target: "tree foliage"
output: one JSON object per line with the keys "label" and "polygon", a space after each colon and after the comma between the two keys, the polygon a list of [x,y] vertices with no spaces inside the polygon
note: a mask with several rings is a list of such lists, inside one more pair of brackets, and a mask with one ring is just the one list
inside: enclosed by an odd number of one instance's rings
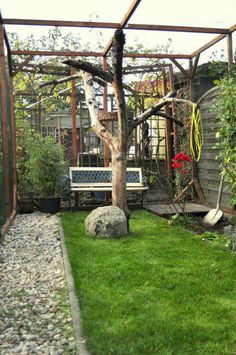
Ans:
{"label": "tree foliage", "polygon": [[220,148],[220,155],[216,158],[221,162],[224,171],[226,175],[226,179],[230,184],[232,191],[231,201],[232,205],[236,204],[236,138],[236,82],[235,78],[224,78],[217,82],[217,84],[220,90],[218,98],[217,98],[213,109],[217,114],[217,118],[219,121],[219,141],[216,147]]}

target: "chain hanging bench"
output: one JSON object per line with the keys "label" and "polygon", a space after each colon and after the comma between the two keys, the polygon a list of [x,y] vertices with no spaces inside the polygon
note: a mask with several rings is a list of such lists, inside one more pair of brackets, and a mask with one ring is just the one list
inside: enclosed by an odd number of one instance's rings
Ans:
{"label": "chain hanging bench", "polygon": [[[100,191],[107,192],[112,191],[112,167],[70,167],[70,190],[78,192],[91,192]],[[143,204],[144,194],[145,192],[146,202],[147,200],[147,196],[148,186],[145,185],[142,176],[142,172],[141,168],[127,168],[126,183],[126,190],[135,192],[142,191],[142,202]]]}

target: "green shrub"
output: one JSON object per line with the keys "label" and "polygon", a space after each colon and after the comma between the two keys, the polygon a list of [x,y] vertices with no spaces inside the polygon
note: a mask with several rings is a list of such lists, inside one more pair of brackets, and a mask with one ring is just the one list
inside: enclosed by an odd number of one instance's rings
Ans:
{"label": "green shrub", "polygon": [[220,88],[220,92],[213,109],[217,114],[217,118],[220,124],[219,133],[219,142],[216,147],[220,148],[220,153],[218,159],[222,165],[226,175],[226,179],[229,183],[231,187],[232,191],[231,201],[232,205],[236,205],[236,139],[236,82],[234,78],[225,78],[216,82],[219,88]]}
{"label": "green shrub", "polygon": [[34,143],[31,148],[31,153],[29,161],[30,172],[30,176],[33,184],[34,192],[38,195],[42,197],[55,197],[60,196],[61,191],[61,187],[62,177],[65,171],[64,152],[62,146],[58,143],[50,136],[46,137],[36,134]]}

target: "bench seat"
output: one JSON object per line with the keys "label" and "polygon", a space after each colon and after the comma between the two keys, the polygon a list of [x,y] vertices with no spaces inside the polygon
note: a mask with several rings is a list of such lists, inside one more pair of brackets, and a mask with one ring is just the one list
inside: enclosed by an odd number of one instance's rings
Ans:
{"label": "bench seat", "polygon": [[[99,191],[108,192],[112,191],[112,167],[70,167],[70,187],[71,191],[80,192],[92,192]],[[126,187],[126,191],[143,192],[141,193],[147,192],[148,188],[143,181],[142,172],[142,168],[127,168]]]}

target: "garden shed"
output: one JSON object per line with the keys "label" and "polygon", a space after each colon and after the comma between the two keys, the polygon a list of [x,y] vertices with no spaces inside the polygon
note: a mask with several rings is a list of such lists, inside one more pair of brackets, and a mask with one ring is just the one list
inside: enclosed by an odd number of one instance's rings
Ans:
{"label": "garden shed", "polygon": [[[88,124],[81,122],[88,120],[83,94],[76,89],[75,68],[69,69],[63,66],[59,69],[42,62],[38,67],[34,62],[34,58],[57,58],[61,61],[70,58],[94,58],[105,71],[111,64],[110,50],[112,45],[112,41],[104,45],[103,50],[94,51],[79,50],[41,49],[27,48],[29,49],[16,48],[12,49],[10,45],[9,36],[11,26],[31,26],[32,30],[37,26],[60,27],[64,29],[70,27],[83,30],[89,29],[113,31],[117,29],[122,29],[128,33],[135,31],[150,33],[156,33],[169,32],[181,34],[205,34],[208,39],[202,46],[189,53],[174,53],[157,51],[150,53],[130,50],[124,52],[123,56],[127,63],[124,69],[124,75],[135,75],[142,73],[156,73],[155,96],[160,98],[179,87],[176,71],[180,72],[185,79],[187,98],[194,101],[195,76],[201,55],[219,41],[226,40],[227,48],[227,69],[230,75],[233,69],[233,34],[236,29],[236,25],[232,24],[227,28],[199,27],[132,23],[132,17],[145,6],[144,1],[138,0],[133,0],[120,22],[76,21],[0,18],[0,39],[1,109],[0,116],[1,122],[0,181],[1,187],[0,214],[2,226],[6,220],[10,223],[17,210],[17,187],[14,101],[20,96],[24,101],[30,94],[33,104],[37,108],[31,116],[32,121],[45,134],[50,134],[49,122],[42,127],[41,122],[44,114],[36,103],[38,99],[31,93],[23,92],[14,92],[14,81],[19,73],[36,71],[37,75],[44,74],[57,76],[56,86],[63,75],[68,75],[73,82],[69,92],[58,92],[59,99],[64,96],[70,97],[70,109],[64,117],[65,122],[71,117],[70,127],[62,127],[62,122],[58,112],[50,118],[54,128],[57,124],[56,138],[60,141],[62,128],[70,128],[70,134],[71,154],[70,158],[72,166],[77,166],[78,162],[83,165],[83,158],[78,159],[78,155],[83,156],[86,151],[84,144],[90,145],[84,139]],[[147,135],[149,136],[151,150],[145,153],[144,136],[146,128],[144,124],[133,135],[133,149],[129,151],[130,156],[128,161],[135,166],[149,164],[148,168],[152,168],[152,164],[159,159],[163,161],[166,176],[173,174],[171,166],[173,157],[176,152],[176,143],[178,139],[178,128],[176,123],[167,118],[157,116],[150,119]],[[203,132],[206,138],[203,148],[201,159],[198,163],[194,164],[193,175],[195,191],[197,198],[203,196],[200,190],[204,192],[206,203],[214,205],[218,181],[214,176],[217,170],[217,163],[209,150],[209,145],[214,145],[214,139],[212,135],[217,126],[209,132],[208,127],[214,119],[208,111],[213,91],[201,100],[201,107],[203,119]],[[116,130],[116,107],[114,101],[114,96],[110,95],[108,86],[104,85],[98,94],[101,105],[101,120],[105,126]],[[141,101],[138,107],[137,101],[133,107],[133,115],[136,115],[144,109],[146,101],[150,99],[147,82],[139,80],[140,84],[138,90],[139,94],[145,91]],[[109,166],[110,161],[108,149],[106,145],[95,154],[103,154],[102,165]],[[174,114],[176,109],[174,104],[170,104],[165,110],[164,115],[169,116]],[[228,197],[226,191],[223,198],[223,207],[229,210]],[[147,64],[131,65],[134,60],[150,60]],[[40,95],[40,106],[44,100],[43,95],[48,96],[48,92]],[[95,149],[95,144],[89,151],[90,156]],[[87,140],[93,139],[88,133]],[[91,165],[91,156],[88,160]],[[32,106],[28,105],[32,112]]]}

